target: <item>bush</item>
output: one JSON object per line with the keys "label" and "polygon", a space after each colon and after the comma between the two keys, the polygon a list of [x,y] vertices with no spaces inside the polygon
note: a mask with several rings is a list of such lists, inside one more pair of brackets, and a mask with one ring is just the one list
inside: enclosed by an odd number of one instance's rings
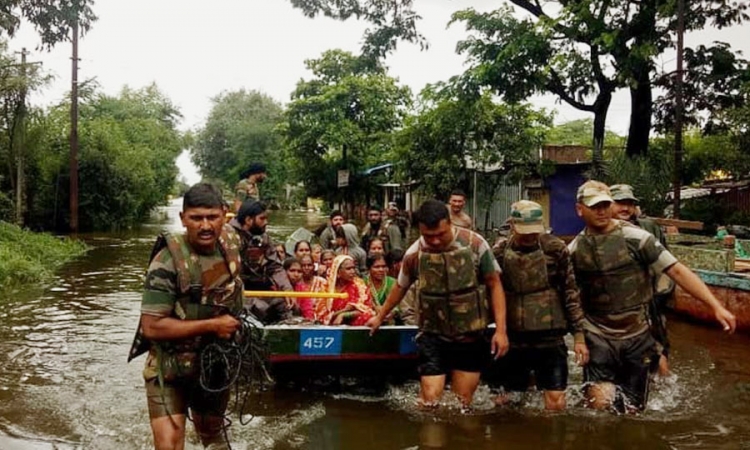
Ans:
{"label": "bush", "polygon": [[61,238],[44,233],[36,233],[24,230],[5,222],[0,222],[0,285],[3,289],[25,284],[33,284],[46,282],[51,278],[55,270],[68,261],[86,252],[88,247],[80,241],[75,241],[68,238]]}

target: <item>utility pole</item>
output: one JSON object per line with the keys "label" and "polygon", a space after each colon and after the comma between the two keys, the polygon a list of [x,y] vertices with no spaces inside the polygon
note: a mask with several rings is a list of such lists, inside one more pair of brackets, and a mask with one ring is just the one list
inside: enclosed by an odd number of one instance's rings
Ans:
{"label": "utility pole", "polygon": [[78,230],[78,133],[78,84],[77,80],[78,68],[78,22],[76,17],[72,27],[72,74],[71,97],[71,104],[70,115],[71,119],[70,140],[70,225],[71,232],[76,233]]}
{"label": "utility pole", "polygon": [[24,178],[24,160],[26,125],[26,100],[28,85],[26,66],[26,60],[27,52],[26,48],[22,48],[21,55],[21,64],[20,68],[21,78],[20,98],[15,121],[14,137],[13,142],[15,147],[16,165],[17,172],[16,177],[16,222],[19,226],[23,226],[24,220],[23,216],[24,212],[23,204],[25,183]]}
{"label": "utility pole", "polygon": [[680,218],[681,184],[681,173],[683,154],[683,117],[684,113],[683,94],[683,61],[685,0],[678,0],[677,35],[677,69],[675,87],[675,136],[673,185],[674,189],[673,196],[673,216],[676,220]]}

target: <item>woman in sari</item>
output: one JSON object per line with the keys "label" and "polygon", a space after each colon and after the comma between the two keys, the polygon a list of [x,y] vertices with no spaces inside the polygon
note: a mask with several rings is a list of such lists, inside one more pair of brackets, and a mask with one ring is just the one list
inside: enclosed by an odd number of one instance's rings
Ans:
{"label": "woman in sari", "polygon": [[[302,271],[301,280],[294,285],[294,290],[302,292],[327,292],[327,283],[326,279],[315,275],[313,258],[309,255],[300,258],[301,270]],[[318,300],[309,298],[299,298],[298,304],[302,317],[311,320],[315,320],[315,305]]]}
{"label": "woman in sari", "polygon": [[347,298],[329,298],[318,301],[315,310],[316,321],[326,325],[364,325],[375,313],[373,307],[372,296],[366,282],[357,276],[356,263],[350,255],[338,255],[334,260],[328,280],[328,293],[347,293]]}
{"label": "woman in sari", "polygon": [[[388,275],[388,266],[385,255],[378,253],[368,256],[367,260],[368,274],[365,280],[373,296],[373,304],[377,313],[385,302],[390,292],[396,284],[396,279]],[[393,316],[399,314],[395,309],[388,322],[393,323]]]}

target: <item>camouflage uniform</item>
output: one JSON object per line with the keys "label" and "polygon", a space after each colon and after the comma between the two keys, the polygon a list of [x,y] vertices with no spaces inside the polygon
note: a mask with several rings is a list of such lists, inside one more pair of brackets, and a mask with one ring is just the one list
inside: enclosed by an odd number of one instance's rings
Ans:
{"label": "camouflage uniform", "polygon": [[570,257],[566,244],[560,239],[544,232],[541,206],[528,200],[513,204],[511,218],[520,222],[529,212],[538,214],[524,223],[538,223],[538,228],[530,231],[538,236],[538,245],[528,247],[519,245],[516,233],[509,239],[502,239],[492,249],[502,271],[502,282],[506,297],[506,309],[507,325],[510,348],[508,354],[496,362],[485,376],[491,384],[499,384],[509,391],[527,391],[532,371],[538,389],[557,391],[566,390],[568,377],[567,350],[563,338],[569,331],[574,333],[575,343],[584,342],[583,325],[583,311]]}
{"label": "camouflage uniform", "polygon": [[239,181],[235,187],[235,200],[241,204],[245,200],[249,198],[254,200],[259,201],[260,199],[259,189],[256,183],[250,182],[247,178]]}
{"label": "camouflage uniform", "polygon": [[377,229],[373,229],[371,224],[367,223],[362,233],[361,245],[364,250],[367,251],[370,241],[375,238],[378,238],[383,241],[384,249],[384,253],[387,254],[393,249],[403,249],[401,231],[397,224],[393,220],[387,219],[382,221]]}
{"label": "camouflage uniform", "polygon": [[486,241],[478,234],[466,229],[453,228],[454,242],[443,252],[432,252],[421,238],[406,251],[398,281],[400,288],[409,289],[413,282],[418,281],[418,317],[420,334],[417,340],[421,362],[419,370],[421,375],[437,375],[453,370],[480,372],[488,360],[489,350],[484,332],[491,320],[487,296],[484,289],[484,277],[500,271]]}
{"label": "camouflage uniform", "polygon": [[[142,314],[191,320],[205,319],[228,313],[237,314],[242,306],[242,285],[239,275],[239,237],[226,228],[219,239],[216,250],[212,255],[200,255],[194,252],[183,236],[166,236],[157,241],[146,276],[141,309]],[[213,395],[203,391],[197,381],[199,371],[198,352],[210,337],[202,336],[178,340],[153,342],[143,339],[140,325],[130,352],[129,361],[148,349],[148,355],[143,373],[146,382],[150,414],[152,418],[180,412],[190,407],[197,412],[223,413],[229,395]]]}
{"label": "camouflage uniform", "polygon": [[[243,229],[235,217],[228,223],[239,235],[241,239],[240,253],[242,261],[241,276],[245,290],[251,290],[268,291],[272,290],[293,291],[291,284],[275,249],[275,244],[267,233],[255,237]],[[248,298],[246,306],[256,317],[265,323],[269,323],[287,319],[291,317],[293,311],[288,307],[285,298],[268,299],[264,298]],[[263,249],[263,255],[259,258],[251,257],[249,251],[252,246]]]}
{"label": "camouflage uniform", "polygon": [[628,398],[637,408],[644,408],[647,400],[648,390],[648,374],[658,362],[656,344],[649,330],[648,309],[653,297],[652,273],[660,274],[678,261],[649,233],[626,222],[618,221],[617,225],[610,233],[603,235],[588,234],[585,229],[569,245],[581,294],[585,316],[584,328],[591,358],[583,373],[587,381],[600,382],[612,382],[621,387]]}

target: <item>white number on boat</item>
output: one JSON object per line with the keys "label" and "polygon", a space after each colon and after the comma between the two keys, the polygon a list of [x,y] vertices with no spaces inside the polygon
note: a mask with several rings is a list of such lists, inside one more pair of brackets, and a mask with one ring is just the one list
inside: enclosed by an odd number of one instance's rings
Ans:
{"label": "white number on boat", "polygon": [[303,341],[303,347],[310,349],[326,349],[331,347],[335,341],[335,337],[309,337]]}

